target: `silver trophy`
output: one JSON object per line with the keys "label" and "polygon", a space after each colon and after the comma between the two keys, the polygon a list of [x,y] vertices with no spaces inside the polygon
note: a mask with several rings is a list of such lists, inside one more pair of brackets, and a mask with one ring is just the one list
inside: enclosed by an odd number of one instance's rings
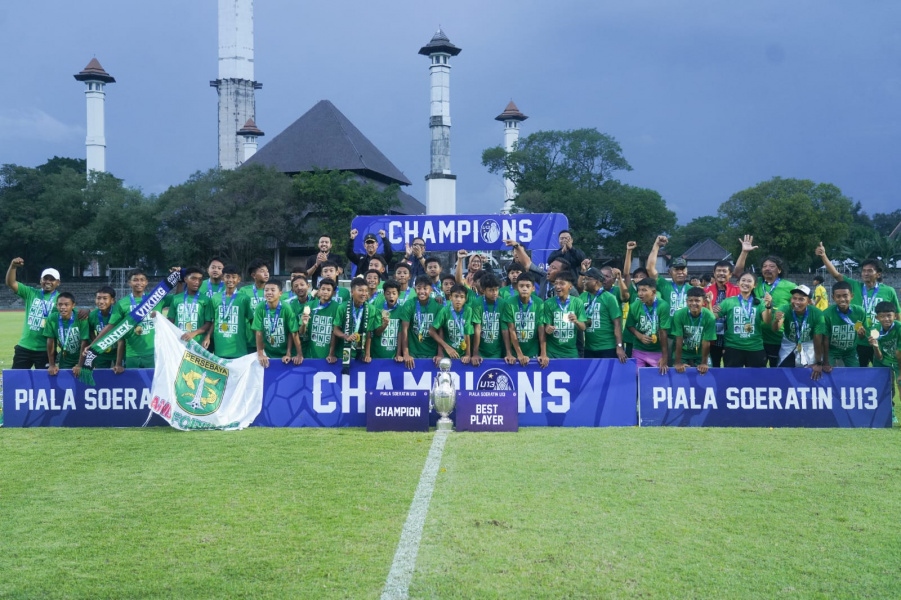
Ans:
{"label": "silver trophy", "polygon": [[440,418],[437,423],[437,430],[453,430],[453,423],[448,415],[453,411],[456,403],[456,389],[450,371],[452,361],[448,358],[444,358],[439,361],[439,370],[434,379],[430,397],[430,407],[438,412]]}

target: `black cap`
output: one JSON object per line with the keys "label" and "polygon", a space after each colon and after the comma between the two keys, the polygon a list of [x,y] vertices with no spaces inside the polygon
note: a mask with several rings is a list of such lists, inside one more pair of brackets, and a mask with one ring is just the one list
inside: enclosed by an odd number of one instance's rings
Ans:
{"label": "black cap", "polygon": [[374,241],[378,241],[377,237],[373,234],[369,233],[371,234],[366,234],[364,238],[364,243],[370,240]]}
{"label": "black cap", "polygon": [[681,257],[675,257],[670,264],[670,268],[685,268],[688,266],[685,258]]}
{"label": "black cap", "polygon": [[593,267],[585,271],[583,275],[586,277],[595,279],[599,281],[603,281],[606,279],[602,272],[598,269]]}

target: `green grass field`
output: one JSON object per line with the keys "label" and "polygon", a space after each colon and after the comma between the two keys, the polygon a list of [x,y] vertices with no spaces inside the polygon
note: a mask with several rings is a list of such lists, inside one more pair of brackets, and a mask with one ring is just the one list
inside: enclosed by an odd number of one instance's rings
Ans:
{"label": "green grass field", "polygon": [[[901,594],[901,462],[899,430],[703,429],[581,429],[527,428],[516,434],[451,434],[445,447],[410,589],[410,598],[900,598]],[[168,429],[0,429],[0,598],[379,598],[434,434],[369,434],[358,429],[251,429],[240,432],[183,433]],[[21,313],[0,313],[0,358],[8,366],[21,323]]]}

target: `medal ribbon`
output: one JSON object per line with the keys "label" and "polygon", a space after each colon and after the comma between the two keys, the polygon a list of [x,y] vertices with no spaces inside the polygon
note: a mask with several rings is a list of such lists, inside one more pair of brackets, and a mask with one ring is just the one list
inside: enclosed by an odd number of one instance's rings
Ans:
{"label": "medal ribbon", "polygon": [[[895,323],[893,323],[889,328],[888,330],[884,331],[880,331],[879,339],[887,335],[891,332],[895,325]],[[880,330],[882,329],[880,326]]]}
{"label": "medal ribbon", "polygon": [[753,307],[753,297],[749,295],[747,302],[747,307],[746,307],[742,296],[740,294],[738,297],[739,304],[742,311],[747,317],[748,321],[753,324],[753,319],[752,315]]}
{"label": "medal ribbon", "polygon": [[[482,327],[481,330],[482,338],[487,342],[493,342],[496,338],[493,332],[489,331],[487,327]],[[488,309],[487,301],[484,296],[483,299],[484,314],[493,314],[497,312],[497,308],[498,300],[496,299],[490,312]],[[488,320],[483,318],[483,322],[486,322]]]}
{"label": "medal ribbon", "polygon": [[802,321],[799,326],[797,315],[793,309],[792,314],[795,325],[796,329],[797,344],[801,344],[801,340],[803,327],[806,323],[808,316],[809,309],[805,308],[804,317]]}
{"label": "medal ribbon", "polygon": [[591,299],[587,307],[587,311],[585,312],[591,313],[593,307],[596,303],[601,295],[607,291],[602,287]]}
{"label": "medal ribbon", "polygon": [[274,319],[272,319],[271,315],[271,311],[268,303],[266,304],[267,326],[268,331],[270,340],[274,339],[274,335],[276,330],[282,305],[280,301],[277,306]]}
{"label": "medal ribbon", "polygon": [[42,290],[41,293],[42,310],[43,316],[46,319],[49,315],[51,311],[54,304],[54,300],[57,295],[57,291],[52,292],[49,300],[44,300],[45,294],[44,290]]}
{"label": "medal ribbon", "polygon": [[655,297],[653,305],[653,315],[648,310],[647,305],[642,302],[642,307],[647,317],[651,323],[652,328],[651,333],[656,332],[658,328],[657,315],[657,298]]}
{"label": "medal ribbon", "polygon": [[850,308],[847,314],[842,312],[837,306],[836,311],[840,318],[845,322],[850,325],[854,326],[856,324],[847,316],[851,314]]}
{"label": "medal ribbon", "polygon": [[460,311],[459,316],[455,310],[451,307],[450,311],[454,322],[459,331],[459,338],[456,345],[458,345],[462,342],[465,332],[464,328],[465,324],[463,317],[464,312],[465,308]]}
{"label": "medal ribbon", "polygon": [[[207,294],[209,298],[213,298],[214,294],[210,280],[208,280],[208,287]],[[220,281],[218,285],[218,289],[215,293],[222,293],[224,286],[224,282]]]}
{"label": "medal ribbon", "polygon": [[358,310],[355,306],[351,308],[353,311],[354,329],[353,333],[357,333],[359,330],[360,324],[363,314],[365,307],[364,303]]}
{"label": "medal ribbon", "polygon": [[[773,291],[776,288],[781,280],[781,277],[777,277],[767,291],[771,296]],[[762,287],[763,287],[767,286],[765,282],[763,282]]]}
{"label": "medal ribbon", "polygon": [[[690,347],[697,349],[700,345],[699,340],[694,339],[696,331],[699,339],[701,335],[700,327],[703,316],[703,312],[699,314],[696,325],[695,323],[690,311],[689,311],[688,315],[689,323],[692,335],[691,334],[690,343],[691,341]],[[698,326],[698,330],[693,329]]]}
{"label": "medal ribbon", "polygon": [[69,317],[68,326],[64,328],[62,318],[58,316],[58,332],[62,351],[65,352],[67,347],[69,338],[71,334],[73,324],[76,316],[73,314]]}
{"label": "medal ribbon", "polygon": [[686,291],[687,283],[683,283],[680,290],[674,282],[670,282],[673,290],[676,294],[676,308],[684,306],[687,300],[687,293]]}
{"label": "medal ribbon", "polygon": [[531,312],[532,301],[531,296],[528,305],[524,308],[521,298],[519,300],[519,312],[522,325],[522,333],[524,337],[526,330],[526,313]]}
{"label": "medal ribbon", "polygon": [[868,290],[866,284],[862,284],[863,298],[863,304],[865,311],[869,314],[871,310],[875,305],[879,288],[879,284],[877,283],[871,295],[868,295]]}
{"label": "medal ribbon", "polygon": [[[188,302],[188,292],[185,290],[183,298],[183,304],[185,305],[187,314],[186,316],[187,320],[193,323],[194,317],[196,316],[197,308],[197,303],[199,294],[194,295],[192,304],[189,307]],[[197,325],[199,328],[199,323]]]}

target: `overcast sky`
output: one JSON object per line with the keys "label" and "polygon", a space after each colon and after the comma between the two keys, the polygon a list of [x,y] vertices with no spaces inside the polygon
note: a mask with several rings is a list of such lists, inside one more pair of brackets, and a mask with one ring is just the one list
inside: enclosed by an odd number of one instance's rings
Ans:
{"label": "overcast sky", "polygon": [[[503,182],[480,165],[481,151],[503,141],[503,124],[494,120],[511,98],[529,118],[522,126],[523,136],[540,130],[594,127],[617,138],[634,170],[619,177],[628,183],[657,190],[683,222],[711,213],[733,193],[778,175],[833,183],[871,214],[901,208],[901,26],[901,3],[896,0],[766,0],[747,2],[647,0],[536,1],[498,2],[345,1],[255,0],[255,69],[264,88],[257,92],[257,124],[271,139],[321,99],[330,99],[414,184],[405,189],[424,203],[429,159],[429,60],[417,53],[439,26],[463,52],[451,61],[452,170],[456,175],[459,213],[497,212],[503,201]],[[107,168],[129,184],[155,194],[184,181],[192,172],[214,167],[217,160],[217,94],[208,82],[217,78],[217,0],[155,0],[151,2],[112,0],[5,0],[0,6],[0,43],[5,91],[0,106],[0,162],[36,166],[54,155],[84,157],[85,111],[83,84],[72,79],[94,55],[118,82],[106,88]]]}

